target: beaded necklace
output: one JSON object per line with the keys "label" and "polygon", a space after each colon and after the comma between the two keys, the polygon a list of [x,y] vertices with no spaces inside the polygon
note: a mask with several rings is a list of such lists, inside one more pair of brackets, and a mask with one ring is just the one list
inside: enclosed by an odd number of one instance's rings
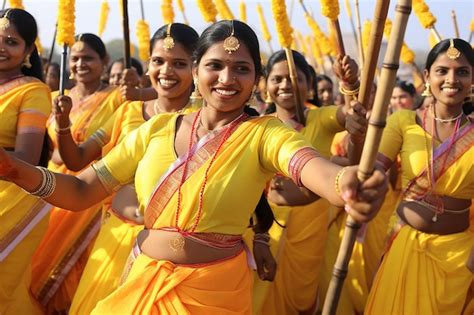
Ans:
{"label": "beaded necklace", "polygon": [[190,230],[184,232],[179,226],[179,219],[181,211],[181,204],[182,198],[181,189],[187,174],[188,165],[192,157],[193,157],[192,148],[194,140],[197,136],[197,122],[200,120],[201,110],[199,110],[196,115],[193,121],[189,140],[187,156],[183,167],[183,171],[178,189],[177,204],[175,223],[176,228],[179,233],[175,238],[171,240],[170,245],[171,249],[175,251],[179,251],[183,249],[185,244],[185,239],[183,235],[194,233],[201,218],[203,205],[203,196],[206,185],[207,184],[209,171],[215,160],[221,148],[225,142],[230,136],[232,132],[238,124],[249,116],[244,112],[226,126],[227,129],[208,165],[205,171],[204,180],[199,193],[199,203],[196,218]]}
{"label": "beaded necklace", "polygon": [[[427,173],[429,185],[429,189],[424,196],[425,196],[431,193],[435,199],[434,204],[435,208],[434,209],[435,214],[432,218],[432,222],[437,222],[438,218],[438,214],[440,215],[444,213],[444,205],[442,199],[436,194],[434,194],[434,189],[436,184],[436,180],[434,170],[434,153],[436,128],[435,121],[434,106],[431,104],[430,109],[432,118],[431,121],[431,131],[432,135],[431,144],[431,150],[429,150],[429,141],[427,136],[426,121],[428,109],[426,109],[423,115],[422,125],[424,130],[425,150],[427,157]],[[457,133],[459,129],[461,120],[462,120],[462,115],[457,117],[454,130],[451,136],[448,148],[446,153],[439,173],[441,174],[445,169],[448,156],[454,144],[454,140]]]}

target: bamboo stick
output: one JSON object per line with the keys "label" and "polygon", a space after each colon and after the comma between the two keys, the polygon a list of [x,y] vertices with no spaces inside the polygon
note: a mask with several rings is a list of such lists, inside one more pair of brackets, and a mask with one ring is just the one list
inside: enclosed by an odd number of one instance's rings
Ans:
{"label": "bamboo stick", "polygon": [[289,72],[296,105],[295,107],[296,111],[296,117],[299,123],[305,125],[305,121],[304,117],[303,106],[304,106],[303,101],[300,96],[298,84],[297,72],[294,60],[292,50],[288,47],[284,48],[288,64]]}
{"label": "bamboo stick", "polygon": [[126,69],[131,69],[130,44],[129,24],[128,13],[128,0],[121,0],[122,2],[122,8],[123,12],[122,19],[123,30],[124,44],[124,65]]}
{"label": "bamboo stick", "polygon": [[360,61],[360,67],[363,68],[364,66],[365,58],[362,43],[362,34],[361,23],[359,7],[359,0],[355,0],[355,10],[356,16],[357,36],[357,42],[359,51]]}
{"label": "bamboo stick", "polygon": [[5,10],[6,5],[6,1],[8,0],[3,0],[2,9],[3,10]]}
{"label": "bamboo stick", "polygon": [[456,15],[455,10],[452,10],[451,13],[452,18],[455,32],[455,36],[456,38],[460,38],[460,34]]}
{"label": "bamboo stick", "polygon": [[[325,299],[323,309],[323,315],[335,314],[340,295],[345,278],[347,274],[348,264],[352,254],[353,247],[360,224],[354,220],[349,216],[346,222],[346,227],[333,271],[333,275]],[[364,63],[362,74],[360,91],[358,97],[359,102],[366,107],[368,102],[372,86],[376,68],[376,62],[378,58],[385,22],[387,15],[390,0],[379,0],[376,5],[370,39],[369,46],[367,50],[367,59]],[[397,64],[393,68],[398,70],[398,64],[407,18],[403,18],[411,11],[411,0],[399,0],[397,7],[396,25],[390,39],[385,60],[390,60],[383,64],[392,65]],[[376,143],[373,138],[373,134],[368,132],[362,155],[365,160],[362,169],[360,165],[359,180],[363,181],[370,175],[373,169],[373,164],[367,164],[367,152],[365,157],[364,152],[370,148],[376,153],[378,149],[378,145],[380,137]],[[377,90],[377,95],[384,93],[384,98],[392,91],[394,82],[388,81],[384,79]],[[384,107],[386,112],[389,99],[384,102],[380,100],[380,95],[373,106]],[[350,163],[356,164],[358,159],[358,152]],[[391,54],[396,53],[397,57],[392,63]],[[396,38],[395,34],[400,35],[401,38]],[[388,82],[392,85],[390,89]],[[394,79],[396,74],[394,70]],[[403,11],[402,15],[398,14]]]}
{"label": "bamboo stick", "polygon": [[430,28],[430,30],[433,34],[435,37],[437,41],[438,42],[439,42],[443,39],[442,38],[440,34],[437,30],[434,25]]}

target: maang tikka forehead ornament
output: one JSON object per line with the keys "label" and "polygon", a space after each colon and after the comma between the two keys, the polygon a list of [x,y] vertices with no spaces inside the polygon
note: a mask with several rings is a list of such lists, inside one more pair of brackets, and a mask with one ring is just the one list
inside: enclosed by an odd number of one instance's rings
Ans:
{"label": "maang tikka forehead ornament", "polygon": [[231,21],[232,25],[232,30],[230,36],[225,39],[223,44],[223,48],[230,54],[231,54],[239,49],[240,45],[238,38],[237,39],[234,35],[234,22],[233,20]]}
{"label": "maang tikka forehead ornament", "polygon": [[9,9],[5,12],[4,16],[0,18],[0,30],[4,31],[8,28],[10,27],[10,21],[8,17],[8,15],[10,11],[10,9]]}
{"label": "maang tikka forehead ornament", "polygon": [[173,48],[175,45],[175,43],[173,37],[171,37],[171,29],[172,23],[169,23],[167,27],[166,36],[163,41],[163,46],[165,50],[169,50]]}
{"label": "maang tikka forehead ornament", "polygon": [[454,45],[454,40],[452,39],[450,39],[450,45],[446,52],[446,55],[452,60],[456,60],[461,54],[461,53]]}

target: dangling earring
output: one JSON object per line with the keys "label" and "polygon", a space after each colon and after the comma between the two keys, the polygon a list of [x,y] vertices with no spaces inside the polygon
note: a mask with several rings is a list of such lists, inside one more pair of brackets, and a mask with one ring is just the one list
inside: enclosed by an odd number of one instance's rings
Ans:
{"label": "dangling earring", "polygon": [[75,76],[74,72],[71,71],[69,77],[68,76],[69,80],[74,80]]}
{"label": "dangling earring", "polygon": [[202,97],[199,91],[198,87],[198,83],[197,76],[194,80],[194,90],[190,97],[190,99],[194,101],[202,99]]}
{"label": "dangling earring", "polygon": [[23,66],[27,68],[31,68],[32,66],[30,62],[30,54],[27,54],[25,57],[23,64]]}
{"label": "dangling earring", "polygon": [[308,93],[308,100],[313,100],[315,95],[314,90],[312,89],[310,89]]}
{"label": "dangling earring", "polygon": [[264,102],[268,105],[272,104],[273,102],[273,100],[272,100],[269,92],[267,90],[266,94],[266,98]]}
{"label": "dangling earring", "polygon": [[425,84],[425,89],[422,93],[421,96],[428,97],[432,96],[430,84],[427,81]]}

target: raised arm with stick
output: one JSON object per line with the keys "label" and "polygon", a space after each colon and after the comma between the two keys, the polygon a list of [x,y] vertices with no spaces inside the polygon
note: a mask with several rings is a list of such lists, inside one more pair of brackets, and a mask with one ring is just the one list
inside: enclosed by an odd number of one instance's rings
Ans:
{"label": "raised arm with stick", "polygon": [[[392,32],[391,33],[381,73],[381,77],[379,87],[376,94],[373,110],[369,122],[369,126],[359,166],[359,170],[358,174],[359,180],[363,181],[373,172],[375,163],[376,156],[385,123],[389,100],[395,83],[403,40],[408,19],[411,9],[411,0],[399,0],[396,7],[396,14]],[[336,313],[339,297],[344,279],[347,273],[347,267],[351,256],[359,225],[353,218],[349,216],[346,222],[346,227],[338,254],[331,281],[323,308],[323,315],[334,314]],[[389,2],[387,1],[378,1],[381,2]]]}
{"label": "raised arm with stick", "polygon": [[292,35],[293,31],[289,21],[286,9],[285,1],[281,0],[272,0],[271,4],[274,19],[276,24],[276,28],[280,45],[284,48],[288,65],[294,98],[296,111],[296,119],[299,124],[305,125],[305,119],[303,109],[304,105],[299,93],[297,93],[298,87],[297,73],[291,48],[293,37]]}

